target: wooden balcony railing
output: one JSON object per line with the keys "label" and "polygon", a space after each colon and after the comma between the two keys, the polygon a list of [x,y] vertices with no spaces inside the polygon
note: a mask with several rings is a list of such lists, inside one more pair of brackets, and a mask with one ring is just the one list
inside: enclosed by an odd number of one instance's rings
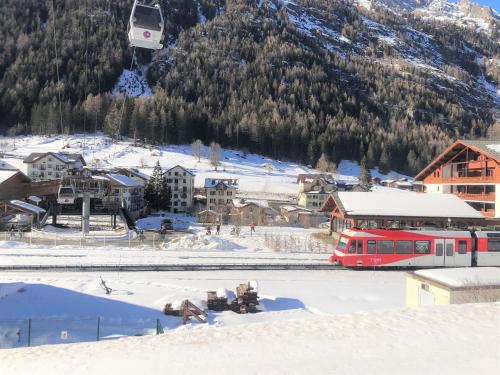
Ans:
{"label": "wooden balcony railing", "polygon": [[479,193],[475,194],[471,193],[465,193],[455,192],[457,193],[453,193],[464,200],[484,201],[491,202],[495,202],[495,194],[494,192],[488,193]]}
{"label": "wooden balcony railing", "polygon": [[487,211],[482,210],[480,211],[483,216],[490,218],[494,218],[495,216],[495,211],[491,210],[487,210]]}
{"label": "wooden balcony railing", "polygon": [[496,183],[494,182],[500,183],[499,178],[495,178],[495,176],[482,176],[466,177],[462,177],[454,176],[452,177],[444,177],[441,179],[443,183]]}

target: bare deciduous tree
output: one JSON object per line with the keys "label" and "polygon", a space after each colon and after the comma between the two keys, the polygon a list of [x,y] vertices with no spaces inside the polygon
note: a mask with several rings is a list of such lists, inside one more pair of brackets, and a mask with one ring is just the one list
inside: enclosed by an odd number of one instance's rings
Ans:
{"label": "bare deciduous tree", "polygon": [[192,150],[192,155],[199,160],[197,161],[200,162],[203,148],[203,144],[201,140],[197,139],[197,140],[193,142],[191,146]]}
{"label": "bare deciduous tree", "polygon": [[221,148],[219,144],[215,142],[212,141],[210,145],[210,162],[213,167],[214,165],[215,170],[217,171],[218,166],[220,165],[220,160]]}

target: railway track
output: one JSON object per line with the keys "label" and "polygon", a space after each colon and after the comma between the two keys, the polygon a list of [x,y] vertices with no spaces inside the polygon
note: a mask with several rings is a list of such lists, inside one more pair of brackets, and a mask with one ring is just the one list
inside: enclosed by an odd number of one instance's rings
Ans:
{"label": "railway track", "polygon": [[287,263],[265,264],[238,264],[157,264],[135,265],[119,265],[115,264],[103,265],[22,265],[0,266],[0,271],[28,271],[91,272],[156,272],[179,271],[208,271],[231,270],[254,271],[289,270],[345,270],[346,268],[342,266],[333,265],[326,263]]}

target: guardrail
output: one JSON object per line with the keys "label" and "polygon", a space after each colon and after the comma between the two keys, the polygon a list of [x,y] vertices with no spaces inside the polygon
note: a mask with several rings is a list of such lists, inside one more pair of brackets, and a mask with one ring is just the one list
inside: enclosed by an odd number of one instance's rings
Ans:
{"label": "guardrail", "polygon": [[0,266],[0,271],[67,271],[71,272],[75,271],[86,272],[131,272],[186,271],[208,271],[231,270],[298,270],[345,270],[345,267],[331,264],[326,263],[269,263],[265,264],[259,263],[231,263],[205,264],[159,264],[127,265],[111,264],[101,265],[4,265]]}

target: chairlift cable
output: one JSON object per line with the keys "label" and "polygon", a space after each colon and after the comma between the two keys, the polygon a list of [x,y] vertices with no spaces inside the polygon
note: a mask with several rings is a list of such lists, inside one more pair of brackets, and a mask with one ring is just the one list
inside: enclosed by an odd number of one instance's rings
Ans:
{"label": "chairlift cable", "polygon": [[[124,99],[121,111],[120,118],[120,119],[118,123],[117,136],[113,148],[113,153],[112,160],[110,161],[114,162],[115,157],[116,153],[116,147],[118,136],[120,135],[121,131],[121,126],[123,119],[124,109],[125,111],[126,100],[127,96],[126,95],[126,91],[125,89],[124,95]],[[129,70],[131,73],[134,64],[136,47],[133,47],[133,52],[132,56],[131,63]]]}
{"label": "chairlift cable", "polygon": [[58,55],[57,51],[56,30],[55,9],[55,5],[54,0],[52,0],[52,7],[53,29],[53,39],[54,43],[55,61],[56,68],[57,82],[58,99],[59,103],[59,112],[60,128],[61,134],[63,131],[62,110],[62,106],[60,88],[60,79],[59,72]]}

